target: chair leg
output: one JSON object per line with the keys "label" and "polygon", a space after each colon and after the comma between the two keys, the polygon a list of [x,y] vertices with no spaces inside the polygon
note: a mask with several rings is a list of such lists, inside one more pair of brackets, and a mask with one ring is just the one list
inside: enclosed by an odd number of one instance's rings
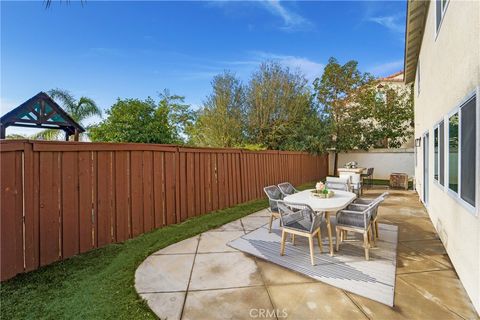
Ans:
{"label": "chair leg", "polygon": [[281,250],[280,255],[282,256],[284,255],[285,247],[286,233],[283,229],[282,231],[281,244]]}
{"label": "chair leg", "polygon": [[379,236],[378,226],[378,222],[376,219],[374,222],[375,234],[375,236],[378,240]]}
{"label": "chair leg", "polygon": [[365,256],[366,260],[369,260],[369,243],[368,234],[368,230],[363,233],[364,238],[364,242]]}
{"label": "chair leg", "polygon": [[321,232],[319,227],[317,234],[317,239],[320,250],[320,252],[323,252],[323,247],[321,237]]}
{"label": "chair leg", "polygon": [[315,265],[314,262],[314,256],[313,243],[313,239],[312,235],[310,235],[308,236],[310,252],[311,264],[314,265]]}
{"label": "chair leg", "polygon": [[270,215],[269,226],[269,233],[271,233],[272,225],[272,223],[274,218],[273,214]]}
{"label": "chair leg", "polygon": [[292,245],[295,245],[295,234],[292,234]]}
{"label": "chair leg", "polygon": [[336,229],[336,251],[340,250],[339,249],[340,241],[340,234],[341,232],[339,228],[337,226]]}

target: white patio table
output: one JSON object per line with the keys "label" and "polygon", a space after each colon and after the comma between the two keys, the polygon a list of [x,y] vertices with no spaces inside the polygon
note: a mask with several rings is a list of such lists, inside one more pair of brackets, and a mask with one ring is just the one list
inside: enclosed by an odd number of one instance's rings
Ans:
{"label": "white patio table", "polygon": [[338,211],[346,207],[356,198],[356,194],[351,192],[344,191],[338,190],[334,190],[334,196],[330,198],[321,198],[314,196],[311,191],[314,189],[308,189],[285,197],[283,200],[286,202],[308,204],[315,212],[325,212],[325,216],[327,224],[327,229],[329,240],[329,247],[331,257],[334,254],[333,247],[332,233],[330,217]]}

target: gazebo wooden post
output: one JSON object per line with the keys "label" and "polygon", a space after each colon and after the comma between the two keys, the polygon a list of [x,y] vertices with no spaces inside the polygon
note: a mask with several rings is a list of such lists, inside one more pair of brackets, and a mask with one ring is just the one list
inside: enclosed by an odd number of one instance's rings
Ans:
{"label": "gazebo wooden post", "polygon": [[68,131],[65,130],[65,141],[69,141],[69,135]]}
{"label": "gazebo wooden post", "polygon": [[6,137],[6,126],[2,124],[0,124],[0,139],[5,139]]}
{"label": "gazebo wooden post", "polygon": [[78,129],[75,129],[74,137],[74,141],[77,141],[78,143],[79,139],[79,133]]}

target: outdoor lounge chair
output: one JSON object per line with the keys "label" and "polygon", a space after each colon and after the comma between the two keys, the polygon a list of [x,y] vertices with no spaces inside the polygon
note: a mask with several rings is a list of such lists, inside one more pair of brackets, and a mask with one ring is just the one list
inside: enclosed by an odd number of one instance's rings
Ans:
{"label": "outdoor lounge chair", "polygon": [[328,177],[326,177],[326,181],[325,185],[327,189],[334,190],[341,190],[350,192],[351,190],[350,179],[348,178]]}
{"label": "outdoor lounge chair", "polygon": [[365,255],[366,260],[369,260],[369,251],[370,247],[369,234],[371,229],[372,223],[371,224],[372,213],[383,199],[379,199],[367,205],[350,204],[346,209],[339,211],[337,215],[336,236],[336,250],[339,251],[339,246],[346,236],[346,232],[350,231],[363,234]]}
{"label": "outdoor lounge chair", "polygon": [[286,238],[287,234],[292,234],[292,243],[294,246],[294,239],[295,235],[303,236],[308,238],[309,244],[311,264],[314,265],[314,255],[313,238],[316,236],[320,249],[320,253],[323,249],[322,246],[320,226],[323,218],[323,214],[314,212],[312,208],[305,204],[293,203],[286,203],[282,201],[277,203],[282,227],[281,250],[280,255],[284,256]]}
{"label": "outdoor lounge chair", "polygon": [[[376,201],[381,200],[380,202],[384,200],[387,195],[388,197],[389,193],[385,192],[376,198],[359,198],[355,200],[354,200],[352,205],[354,204],[358,206],[366,206],[371,204]],[[374,240],[379,238],[378,228],[378,224],[377,220],[378,216],[378,204],[374,209],[372,213],[371,222],[372,220],[372,239]]]}
{"label": "outdoor lounge chair", "polygon": [[299,191],[298,190],[294,188],[292,184],[288,182],[286,182],[278,184],[278,188],[279,188],[283,196],[284,197],[295,193]]}
{"label": "outdoor lounge chair", "polygon": [[265,192],[269,200],[269,209],[270,213],[269,228],[269,232],[271,232],[272,224],[274,218],[279,218],[280,216],[277,205],[278,201],[282,200],[283,198],[282,192],[280,190],[277,186],[273,185],[264,188],[264,192]]}

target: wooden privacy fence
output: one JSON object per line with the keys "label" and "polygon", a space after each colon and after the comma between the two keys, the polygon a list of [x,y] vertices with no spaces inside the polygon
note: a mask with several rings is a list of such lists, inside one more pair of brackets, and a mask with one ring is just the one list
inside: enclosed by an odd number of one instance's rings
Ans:
{"label": "wooden privacy fence", "polygon": [[254,152],[235,149],[213,149],[185,148],[171,145],[24,141],[4,141],[0,141],[1,191],[0,221],[1,235],[0,252],[1,281],[10,278],[21,272],[30,271],[51,263],[110,243],[121,242],[154,229],[183,221],[191,217],[263,197],[263,186],[288,181],[296,185],[325,177],[328,170],[328,156],[317,156],[299,152],[267,151]]}

